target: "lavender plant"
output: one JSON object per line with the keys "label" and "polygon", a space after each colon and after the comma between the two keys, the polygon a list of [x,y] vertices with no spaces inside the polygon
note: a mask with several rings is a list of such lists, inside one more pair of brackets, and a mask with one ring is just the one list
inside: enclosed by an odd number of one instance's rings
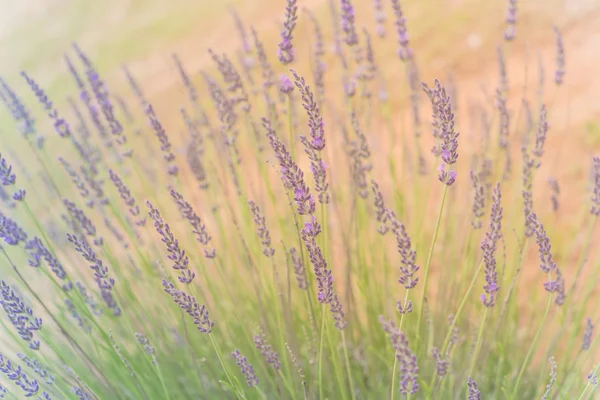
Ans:
{"label": "lavender plant", "polygon": [[[48,84],[34,71],[21,71],[23,81],[0,78],[0,99],[5,109],[0,142],[0,294],[2,341],[0,348],[0,398],[71,399],[471,399],[594,399],[598,378],[598,326],[596,282],[600,272],[595,230],[600,210],[600,159],[590,144],[569,164],[569,178],[562,177],[566,163],[554,154],[564,110],[545,100],[542,73],[539,88],[518,87],[511,56],[518,61],[527,33],[528,9],[515,0],[504,1],[490,37],[496,41],[474,57],[498,56],[499,82],[485,82],[483,90],[461,85],[460,73],[437,65],[426,44],[453,32],[428,14],[419,14],[420,2],[373,1],[367,14],[361,1],[329,1],[327,21],[319,8],[294,0],[279,3],[279,36],[229,6],[236,47],[215,42],[197,71],[180,55],[167,52],[178,94],[159,96],[133,65],[120,67],[126,86],[113,77],[107,54],[88,53],[82,44],[63,49],[66,72],[74,86]],[[551,27],[543,33],[552,39],[555,90],[564,90],[568,40],[561,27]],[[510,175],[512,163],[518,164],[521,176]],[[425,34],[426,21],[437,28]],[[580,172],[591,165],[591,178]],[[421,111],[430,105],[430,119]]]}

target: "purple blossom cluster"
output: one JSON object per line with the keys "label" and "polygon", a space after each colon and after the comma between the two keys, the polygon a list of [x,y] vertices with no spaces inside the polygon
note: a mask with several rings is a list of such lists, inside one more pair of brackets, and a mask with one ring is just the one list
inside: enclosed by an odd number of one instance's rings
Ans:
{"label": "purple blossom cluster", "polygon": [[249,114],[251,108],[248,95],[244,86],[242,78],[234,65],[230,60],[226,54],[223,54],[219,57],[215,52],[209,49],[209,53],[216,64],[218,69],[221,74],[226,85],[226,89],[229,94],[229,99],[233,108],[234,107],[239,105],[243,112]]}
{"label": "purple blossom cluster", "polygon": [[281,368],[281,364],[278,353],[276,352],[268,342],[266,336],[261,332],[253,337],[253,340],[256,347],[261,353],[269,365],[271,365],[275,370],[279,370]]}
{"label": "purple blossom cluster", "polygon": [[406,25],[406,19],[403,12],[401,7],[400,0],[391,0],[393,12],[394,12],[395,20],[394,24],[396,29],[397,39],[399,45],[398,54],[399,58],[403,61],[407,61],[413,59],[413,52],[411,48],[409,48],[409,38]]}
{"label": "purple blossom cluster", "polygon": [[308,285],[305,268],[304,264],[300,255],[295,247],[291,247],[289,251],[291,259],[292,265],[298,286],[302,290],[308,290]]}
{"label": "purple blossom cluster", "polygon": [[316,207],[314,198],[310,193],[309,189],[304,180],[304,174],[292,158],[286,147],[276,135],[269,120],[264,117],[262,121],[268,139],[273,149],[279,165],[279,169],[285,189],[292,189],[297,209],[298,215],[313,215]]}
{"label": "purple blossom cluster", "polygon": [[412,243],[404,225],[398,219],[392,210],[388,209],[387,212],[387,217],[391,230],[394,234],[396,239],[396,248],[401,257],[400,270],[400,275],[398,282],[408,290],[414,288],[417,284],[419,280],[415,275],[419,270],[420,268],[416,263],[416,251],[412,249]]}
{"label": "purple blossom cluster", "polygon": [[474,229],[479,229],[482,227],[482,223],[481,219],[484,215],[485,203],[486,198],[485,193],[485,186],[481,183],[479,178],[477,174],[472,170],[470,174],[474,192],[473,202],[472,205],[473,219],[471,220],[471,224]]}
{"label": "purple blossom cluster", "polygon": [[354,8],[350,0],[340,0],[341,20],[341,27],[344,34],[344,42],[349,46],[354,46],[358,44],[358,36],[356,32],[355,21],[355,13]]}
{"label": "purple blossom cluster", "polygon": [[[441,155],[442,161],[438,169],[438,180],[448,186],[450,186],[455,182],[457,174],[451,167],[458,160],[458,138],[459,134],[454,128],[454,114],[452,110],[452,105],[450,97],[446,92],[446,90],[437,79],[434,82],[434,90],[428,94],[432,100],[432,106],[437,108],[437,112],[433,113],[438,122],[434,129],[439,129],[438,133],[440,140],[439,154]],[[446,172],[446,164],[451,168]]]}
{"label": "purple blossom cluster", "polygon": [[[88,56],[81,50],[77,44],[73,44],[73,47],[78,56],[85,66],[86,70],[86,75],[96,99],[110,128],[111,132],[114,137],[118,145],[124,145],[127,141],[122,125],[117,119],[114,112],[114,108],[110,100],[110,96],[106,84],[102,79]],[[126,152],[126,155],[131,155],[131,152]]]}
{"label": "purple blossom cluster", "polygon": [[53,375],[49,373],[47,369],[37,360],[33,358],[27,356],[21,353],[17,353],[17,357],[29,368],[37,375],[44,380],[47,385],[51,385],[56,381]]}
{"label": "purple blossom cluster", "polygon": [[[12,167],[4,157],[0,153],[0,177],[2,186],[10,186],[15,185],[16,181],[16,175],[13,171]],[[16,201],[20,201],[24,200],[26,192],[21,189],[19,189],[11,195],[12,199]]]}
{"label": "purple blossom cluster", "polygon": [[372,170],[372,165],[370,162],[371,152],[365,135],[359,125],[355,112],[352,112],[351,117],[352,125],[356,138],[348,143],[349,148],[348,153],[351,161],[350,165],[351,169],[351,174],[358,191],[358,195],[365,200],[369,194],[367,173]]}
{"label": "purple blossom cluster", "polygon": [[554,77],[555,83],[560,86],[564,82],[565,68],[565,56],[564,45],[562,35],[558,27],[554,25],[554,31],[556,39],[556,69]]}
{"label": "purple blossom cluster", "polygon": [[593,194],[591,198],[592,206],[590,211],[592,215],[596,216],[600,216],[600,157],[595,156],[593,157],[592,172],[592,178]]}
{"label": "purple blossom cluster", "polygon": [[66,161],[63,157],[58,157],[59,161],[71,179],[72,182],[78,190],[81,197],[85,200],[88,207],[94,207],[94,201],[91,197],[91,193],[87,187],[85,181],[71,165],[70,163]]}
{"label": "purple blossom cluster", "polygon": [[329,203],[328,185],[326,182],[326,175],[325,164],[320,154],[325,147],[326,141],[324,134],[324,124],[317,104],[310,88],[303,78],[296,73],[292,68],[290,71],[294,78],[294,82],[300,93],[302,98],[304,108],[308,116],[308,126],[310,130],[310,140],[305,136],[301,136],[301,141],[305,147],[305,151],[309,158],[310,162],[310,168],[313,174],[315,182],[315,189],[317,192],[320,203]]}
{"label": "purple blossom cluster", "polygon": [[210,320],[208,310],[204,304],[200,305],[194,297],[185,293],[184,291],[177,289],[173,283],[163,279],[162,283],[164,291],[170,295],[175,303],[192,318],[197,328],[201,333],[210,334],[214,325],[214,321]]}
{"label": "purple blossom cluster", "polygon": [[249,387],[254,387],[258,385],[259,381],[257,377],[253,367],[248,361],[246,357],[241,354],[239,350],[236,349],[235,351],[231,353],[235,360],[237,365],[244,376]]}
{"label": "purple blossom cluster", "polygon": [[10,246],[16,246],[21,243],[25,243],[27,239],[27,235],[25,231],[18,225],[16,221],[0,213],[0,237],[4,242],[6,244]]}
{"label": "purple blossom cluster", "polygon": [[591,319],[587,317],[586,321],[586,325],[584,331],[581,349],[583,351],[589,350],[591,345],[594,326]]}
{"label": "purple blossom cluster", "polygon": [[54,122],[54,128],[61,138],[67,138],[71,136],[71,133],[69,125],[66,120],[61,117],[51,101],[48,97],[45,92],[26,72],[22,71],[21,74],[28,84],[44,108],[48,115]]}
{"label": "purple blossom cluster", "polygon": [[29,135],[34,136],[38,133],[38,135],[36,140],[38,148],[41,149],[44,142],[44,137],[39,134],[35,127],[35,121],[31,115],[31,113],[19,97],[4,79],[0,78],[0,84],[1,88],[0,93],[0,98],[7,108],[13,119],[17,124],[21,133],[26,137]]}
{"label": "purple blossom cluster", "polygon": [[280,62],[284,65],[288,65],[294,61],[295,53],[292,42],[294,29],[296,25],[297,17],[297,0],[287,0],[285,18],[283,29],[280,35],[282,37],[278,47],[277,55]]}
{"label": "purple blossom cluster", "polygon": [[392,320],[386,321],[384,317],[380,316],[379,320],[385,333],[387,333],[394,349],[400,370],[400,382],[399,389],[400,393],[405,395],[410,394],[414,394],[419,390],[418,375],[419,370],[416,355],[410,350],[406,336],[396,325]]}
{"label": "purple blossom cluster", "polygon": [[29,398],[37,395],[41,395],[40,399],[47,400],[51,399],[50,395],[44,391],[40,392],[39,383],[34,379],[29,378],[21,366],[12,362],[0,353],[0,371],[6,375],[6,377],[25,392],[24,397]]}
{"label": "purple blossom cluster", "polygon": [[135,224],[141,227],[145,226],[146,222],[146,217],[141,216],[141,213],[136,201],[126,184],[122,180],[118,174],[113,170],[109,168],[109,175],[112,182],[117,189],[121,198],[124,202],[128,209],[130,213],[135,219]]}
{"label": "purple blossom cluster", "polygon": [[114,298],[112,292],[116,281],[109,274],[108,267],[104,265],[103,261],[99,258],[97,256],[94,250],[83,240],[67,232],[67,239],[74,246],[76,251],[87,261],[90,263],[89,268],[93,271],[95,280],[101,292],[102,297],[106,304],[112,311],[114,316],[121,316],[121,310]]}
{"label": "purple blossom cluster", "polygon": [[[561,272],[554,261],[552,254],[552,250],[550,242],[543,224],[538,219],[536,213],[532,212],[529,216],[535,234],[539,252],[541,270],[548,275],[548,281],[544,283],[544,289],[550,293],[556,293],[555,302],[559,306],[563,304],[565,299],[565,282]],[[550,274],[555,273],[555,277],[553,280]]]}
{"label": "purple blossom cluster", "polygon": [[501,203],[501,191],[499,182],[493,190],[492,199],[492,204],[490,214],[490,222],[489,229],[484,238],[481,245],[485,267],[485,279],[484,292],[481,296],[482,303],[487,307],[493,307],[495,304],[495,298],[496,294],[499,290],[497,275],[495,255],[498,241],[501,237],[501,225],[503,210]]}
{"label": "purple blossom cluster", "polygon": [[214,247],[208,246],[212,238],[208,232],[205,225],[195,211],[189,202],[187,202],[183,196],[172,188],[170,193],[183,217],[189,222],[193,229],[193,232],[198,242],[204,246],[204,253],[205,257],[211,259],[216,257],[216,251]]}
{"label": "purple blossom cluster", "polygon": [[166,132],[155,113],[153,108],[151,104],[147,104],[145,111],[147,117],[161,145],[160,149],[164,153],[163,157],[166,162],[168,166],[168,174],[174,176],[178,176],[178,167],[174,164],[175,160],[175,155],[171,151],[171,144],[168,136]]}
{"label": "purple blossom cluster", "polygon": [[378,230],[378,234],[385,235],[390,229],[388,217],[389,216],[388,209],[386,208],[383,196],[376,181],[372,178],[371,184],[375,209],[376,219],[379,224]]}
{"label": "purple blossom cluster", "polygon": [[271,239],[269,231],[266,225],[266,221],[264,216],[258,206],[254,201],[250,200],[248,203],[256,226],[257,232],[262,244],[263,248],[263,254],[267,257],[273,257],[275,251],[271,245]]}
{"label": "purple blossom cluster", "polygon": [[516,34],[517,12],[517,0],[508,0],[508,6],[506,14],[505,21],[506,25],[504,33],[504,39],[507,41],[511,41],[515,39]]}
{"label": "purple blossom cluster", "polygon": [[171,267],[179,273],[178,278],[179,281],[184,284],[190,284],[193,280],[195,276],[195,273],[189,269],[189,259],[184,250],[180,248],[178,241],[173,234],[168,224],[164,223],[159,211],[155,208],[149,200],[146,203],[149,210],[150,219],[154,222],[154,226],[157,232],[161,237],[161,241],[166,245],[169,260],[173,263]]}
{"label": "purple blossom cluster", "polygon": [[24,341],[28,342],[28,347],[33,350],[39,350],[40,346],[40,341],[34,338],[34,332],[42,330],[42,319],[34,316],[31,308],[27,307],[19,295],[3,280],[0,283],[0,305],[6,314],[11,323],[15,328],[18,334]]}
{"label": "purple blossom cluster", "polygon": [[82,210],[75,205],[75,203],[67,199],[63,199],[63,202],[71,216],[75,220],[86,235],[92,238],[96,246],[101,246],[103,243],[103,238],[96,234],[98,233],[94,224],[86,215]]}
{"label": "purple blossom cluster", "polygon": [[43,243],[41,239],[36,236],[32,239],[27,241],[24,247],[27,251],[29,255],[29,259],[28,261],[30,266],[36,268],[41,266],[41,260],[43,259],[56,277],[62,280],[66,279],[66,273],[62,265],[55,256]]}
{"label": "purple blossom cluster", "polygon": [[477,384],[476,383],[471,377],[468,377],[467,381],[468,393],[468,400],[481,400],[481,394]]}

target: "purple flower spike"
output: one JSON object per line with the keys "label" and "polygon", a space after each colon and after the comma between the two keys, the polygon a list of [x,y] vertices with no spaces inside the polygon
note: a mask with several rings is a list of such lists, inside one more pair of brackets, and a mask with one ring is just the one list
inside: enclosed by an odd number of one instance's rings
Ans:
{"label": "purple flower spike", "polygon": [[511,41],[515,39],[516,33],[517,11],[517,0],[508,0],[508,6],[507,13],[505,18],[506,26],[504,33],[504,39],[507,41]]}
{"label": "purple flower spike", "polygon": [[186,284],[190,284],[193,280],[195,276],[195,273],[189,269],[189,259],[184,250],[179,245],[178,241],[173,234],[168,224],[164,223],[159,211],[148,201],[146,203],[149,210],[149,214],[150,218],[154,223],[155,228],[157,232],[161,237],[161,241],[166,245],[169,260],[173,263],[172,268],[180,273],[179,274],[178,278],[181,283]]}
{"label": "purple flower spike", "polygon": [[345,43],[349,46],[355,46],[358,42],[358,37],[356,32],[355,23],[355,13],[353,5],[351,4],[350,0],[341,0],[340,8],[341,10],[341,26],[343,31],[345,35],[344,39]]}
{"label": "purple flower spike", "polygon": [[251,364],[250,364],[245,356],[242,356],[239,350],[235,350],[232,355],[236,361],[236,364],[240,369],[242,373],[245,377],[248,385],[251,388],[258,385],[259,381]]}
{"label": "purple flower spike", "polygon": [[582,351],[589,350],[591,344],[594,327],[590,318],[587,318],[586,322],[586,326],[584,332],[582,345],[581,349]]}
{"label": "purple flower spike", "polygon": [[594,216],[600,216],[600,157],[595,156],[593,159],[592,175],[593,195],[591,199],[592,203],[591,212]]}
{"label": "purple flower spike", "polygon": [[7,283],[2,280],[0,283],[0,305],[15,328],[19,336],[25,341],[29,343],[28,347],[34,350],[39,350],[40,346],[39,340],[34,340],[34,332],[41,330],[42,324],[42,319],[33,316],[33,312]]}
{"label": "purple flower spike", "polygon": [[256,347],[261,353],[269,365],[270,364],[275,370],[279,370],[281,368],[281,364],[278,353],[276,352],[268,342],[266,336],[261,332],[253,337],[253,340]]}
{"label": "purple flower spike", "polygon": [[467,381],[468,391],[468,400],[481,400],[481,394],[475,381],[470,377],[469,376]]}
{"label": "purple flower spike", "polygon": [[495,304],[495,296],[499,289],[497,281],[496,261],[495,256],[497,243],[501,236],[501,222],[503,209],[501,205],[501,193],[499,182],[493,191],[492,200],[492,206],[490,216],[490,224],[489,229],[481,244],[481,248],[484,254],[485,274],[485,283],[484,288],[485,293],[480,296],[485,307],[493,307]]}
{"label": "purple flower spike", "polygon": [[284,28],[280,35],[282,40],[279,44],[277,55],[280,62],[284,65],[290,64],[294,59],[294,50],[292,42],[294,29],[296,25],[297,17],[297,6],[296,4],[297,0],[287,0],[286,11],[286,19],[284,23]]}
{"label": "purple flower spike", "polygon": [[399,46],[398,53],[399,58],[403,61],[408,61],[413,58],[413,54],[412,49],[408,48],[409,40],[406,24],[406,20],[403,13],[399,0],[392,0],[392,6],[395,18],[395,24],[398,42]]}
{"label": "purple flower spike", "polygon": [[563,40],[562,35],[559,29],[555,25],[554,30],[556,38],[556,69],[554,79],[555,77],[555,83],[560,86],[563,82],[565,73],[565,56]]}
{"label": "purple flower spike", "polygon": [[28,84],[40,102],[44,107],[49,116],[54,122],[54,128],[61,138],[66,138],[71,136],[71,132],[68,123],[64,119],[60,117],[52,102],[48,97],[45,92],[26,72],[22,71],[21,74]]}
{"label": "purple flower spike", "polygon": [[400,370],[400,382],[399,389],[400,393],[405,395],[409,394],[414,394],[419,390],[418,377],[419,368],[418,368],[416,355],[412,352],[408,346],[408,340],[405,335],[396,325],[392,320],[388,321],[380,315],[379,320],[385,333],[387,333],[394,349]]}

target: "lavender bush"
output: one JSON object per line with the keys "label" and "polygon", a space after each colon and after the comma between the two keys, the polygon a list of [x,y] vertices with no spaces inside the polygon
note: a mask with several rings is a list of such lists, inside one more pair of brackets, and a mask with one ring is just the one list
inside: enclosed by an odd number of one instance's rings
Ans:
{"label": "lavender bush", "polygon": [[[596,281],[600,273],[600,259],[594,256],[594,232],[600,211],[600,157],[582,153],[576,161],[592,172],[584,191],[578,181],[559,181],[556,175],[539,184],[540,167],[556,168],[545,148],[561,110],[543,100],[545,84],[561,92],[569,83],[569,50],[557,25],[544,32],[555,43],[553,79],[532,90],[513,87],[507,61],[521,40],[521,8],[516,0],[505,1],[506,16],[496,15],[500,79],[484,85],[489,97],[460,90],[451,78],[430,76],[420,70],[419,40],[413,40],[410,10],[399,0],[373,2],[371,15],[360,14],[354,0],[331,1],[326,9],[308,11],[300,0],[280,3],[280,33],[272,39],[231,8],[231,30],[239,34],[238,52],[226,55],[220,48],[204,49],[212,67],[191,71],[181,56],[169,55],[185,96],[165,105],[146,95],[145,86],[127,66],[122,67],[124,87],[107,80],[97,58],[78,45],[66,50],[65,70],[77,94],[67,88],[52,97],[33,72],[23,71],[20,79],[0,79],[0,97],[5,107],[0,163],[1,296],[0,398],[71,399],[535,399],[593,399],[598,382]],[[558,230],[558,216],[567,214],[577,226],[573,235]],[[560,194],[577,192],[578,205],[559,205]],[[549,181],[552,193],[544,204],[536,194],[547,194]],[[387,53],[395,55],[385,64],[379,60]],[[476,106],[462,109],[465,98]],[[445,35],[442,27],[430,35]]]}

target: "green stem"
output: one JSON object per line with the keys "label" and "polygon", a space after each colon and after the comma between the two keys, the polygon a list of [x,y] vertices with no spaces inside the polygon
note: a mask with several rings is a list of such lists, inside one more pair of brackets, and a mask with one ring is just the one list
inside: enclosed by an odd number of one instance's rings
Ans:
{"label": "green stem", "polygon": [[324,336],[325,314],[324,306],[321,309],[322,316],[321,321],[320,341],[319,345],[318,372],[319,394],[319,398],[324,399],[323,393],[322,376],[322,361]]}
{"label": "green stem", "polygon": [[354,386],[351,373],[349,359],[347,349],[346,341],[344,332],[342,329],[341,334],[342,340],[345,359],[346,367],[350,388],[350,392],[352,400],[355,400],[355,395]]}
{"label": "green stem", "polygon": [[423,290],[420,304],[419,305],[420,308],[418,321],[416,326],[417,328],[417,340],[421,339],[420,338],[420,330],[424,306],[423,308],[424,301],[427,291],[427,286],[429,275],[430,267],[436,242],[443,210],[448,188],[446,184],[444,187],[439,211],[435,228],[428,256],[425,267],[424,279],[423,284]]}
{"label": "green stem", "polygon": [[474,367],[475,367],[476,362],[480,348],[482,338],[489,307],[485,306],[485,308],[480,327],[474,350],[468,375],[472,377]]}
{"label": "green stem", "polygon": [[539,327],[538,328],[524,360],[518,375],[515,386],[512,393],[511,398],[514,400],[517,393],[522,376],[532,354],[537,344],[539,337],[553,301],[553,295],[549,295],[549,300]]}

